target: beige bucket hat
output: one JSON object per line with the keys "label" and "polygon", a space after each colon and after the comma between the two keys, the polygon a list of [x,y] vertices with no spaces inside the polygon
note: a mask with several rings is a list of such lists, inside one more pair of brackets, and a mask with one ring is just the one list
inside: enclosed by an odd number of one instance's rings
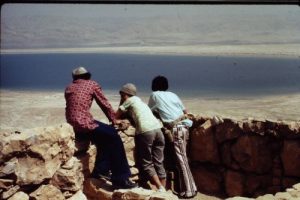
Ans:
{"label": "beige bucket hat", "polygon": [[120,92],[122,92],[130,95],[135,96],[137,92],[136,86],[135,85],[131,83],[126,83],[128,84],[123,85],[121,89],[120,88]]}
{"label": "beige bucket hat", "polygon": [[82,68],[81,66],[73,70],[72,74],[75,76],[85,74],[90,72],[88,71],[83,67]]}

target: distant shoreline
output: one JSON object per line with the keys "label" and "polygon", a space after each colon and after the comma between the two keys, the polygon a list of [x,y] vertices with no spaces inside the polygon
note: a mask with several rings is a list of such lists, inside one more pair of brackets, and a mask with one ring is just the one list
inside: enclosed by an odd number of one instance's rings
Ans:
{"label": "distant shoreline", "polygon": [[32,49],[1,49],[1,54],[35,54],[58,53],[107,53],[130,54],[138,54],[161,55],[173,55],[206,56],[236,56],[259,57],[279,57],[296,58],[300,58],[300,44],[266,44],[268,45],[260,44],[253,44],[249,45],[200,45],[178,46],[145,46],[137,47],[139,46],[127,47],[103,47],[81,48],[54,48]]}

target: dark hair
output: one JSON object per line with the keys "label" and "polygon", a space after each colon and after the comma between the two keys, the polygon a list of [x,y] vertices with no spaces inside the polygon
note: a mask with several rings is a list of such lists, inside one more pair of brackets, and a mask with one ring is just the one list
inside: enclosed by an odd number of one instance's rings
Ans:
{"label": "dark hair", "polygon": [[162,76],[159,76],[155,77],[152,81],[152,91],[166,91],[168,88],[168,79],[166,77]]}
{"label": "dark hair", "polygon": [[88,73],[77,75],[72,75],[73,77],[73,81],[80,79],[89,80],[91,77],[91,75],[88,71]]}

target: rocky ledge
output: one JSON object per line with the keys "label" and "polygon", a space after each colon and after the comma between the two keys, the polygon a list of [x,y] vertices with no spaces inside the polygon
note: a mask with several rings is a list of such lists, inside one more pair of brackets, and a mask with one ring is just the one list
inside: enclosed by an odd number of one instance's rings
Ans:
{"label": "rocky ledge", "polygon": [[[194,177],[200,192],[222,198],[247,199],[271,200],[284,199],[300,199],[300,170],[300,122],[283,122],[257,121],[253,120],[237,121],[226,119],[218,120],[200,117],[193,117],[194,125],[191,129],[189,148],[189,156]],[[44,200],[48,199],[89,200],[99,199],[103,200],[110,199],[137,199],[158,200],[179,199],[171,191],[160,193],[153,190],[138,188],[130,190],[112,190],[111,183],[103,179],[88,178],[93,168],[96,151],[95,146],[85,143],[75,143],[73,129],[66,123],[52,127],[38,128],[20,131],[4,132],[0,133],[0,199],[19,200]],[[131,125],[128,129],[119,132],[124,143],[132,174],[131,180],[138,180],[138,171],[135,167],[134,156],[134,136],[135,130]]]}

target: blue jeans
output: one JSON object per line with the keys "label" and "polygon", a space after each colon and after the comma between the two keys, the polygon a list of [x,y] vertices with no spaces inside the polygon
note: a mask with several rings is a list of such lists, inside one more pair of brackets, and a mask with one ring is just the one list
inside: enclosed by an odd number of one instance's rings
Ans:
{"label": "blue jeans", "polygon": [[112,182],[118,182],[129,178],[131,174],[130,171],[126,155],[124,148],[123,143],[116,129],[109,125],[96,121],[99,126],[95,129],[91,135],[91,142],[95,144],[97,148],[97,154],[95,164],[94,173],[100,173],[105,174],[111,170],[112,176]]}

